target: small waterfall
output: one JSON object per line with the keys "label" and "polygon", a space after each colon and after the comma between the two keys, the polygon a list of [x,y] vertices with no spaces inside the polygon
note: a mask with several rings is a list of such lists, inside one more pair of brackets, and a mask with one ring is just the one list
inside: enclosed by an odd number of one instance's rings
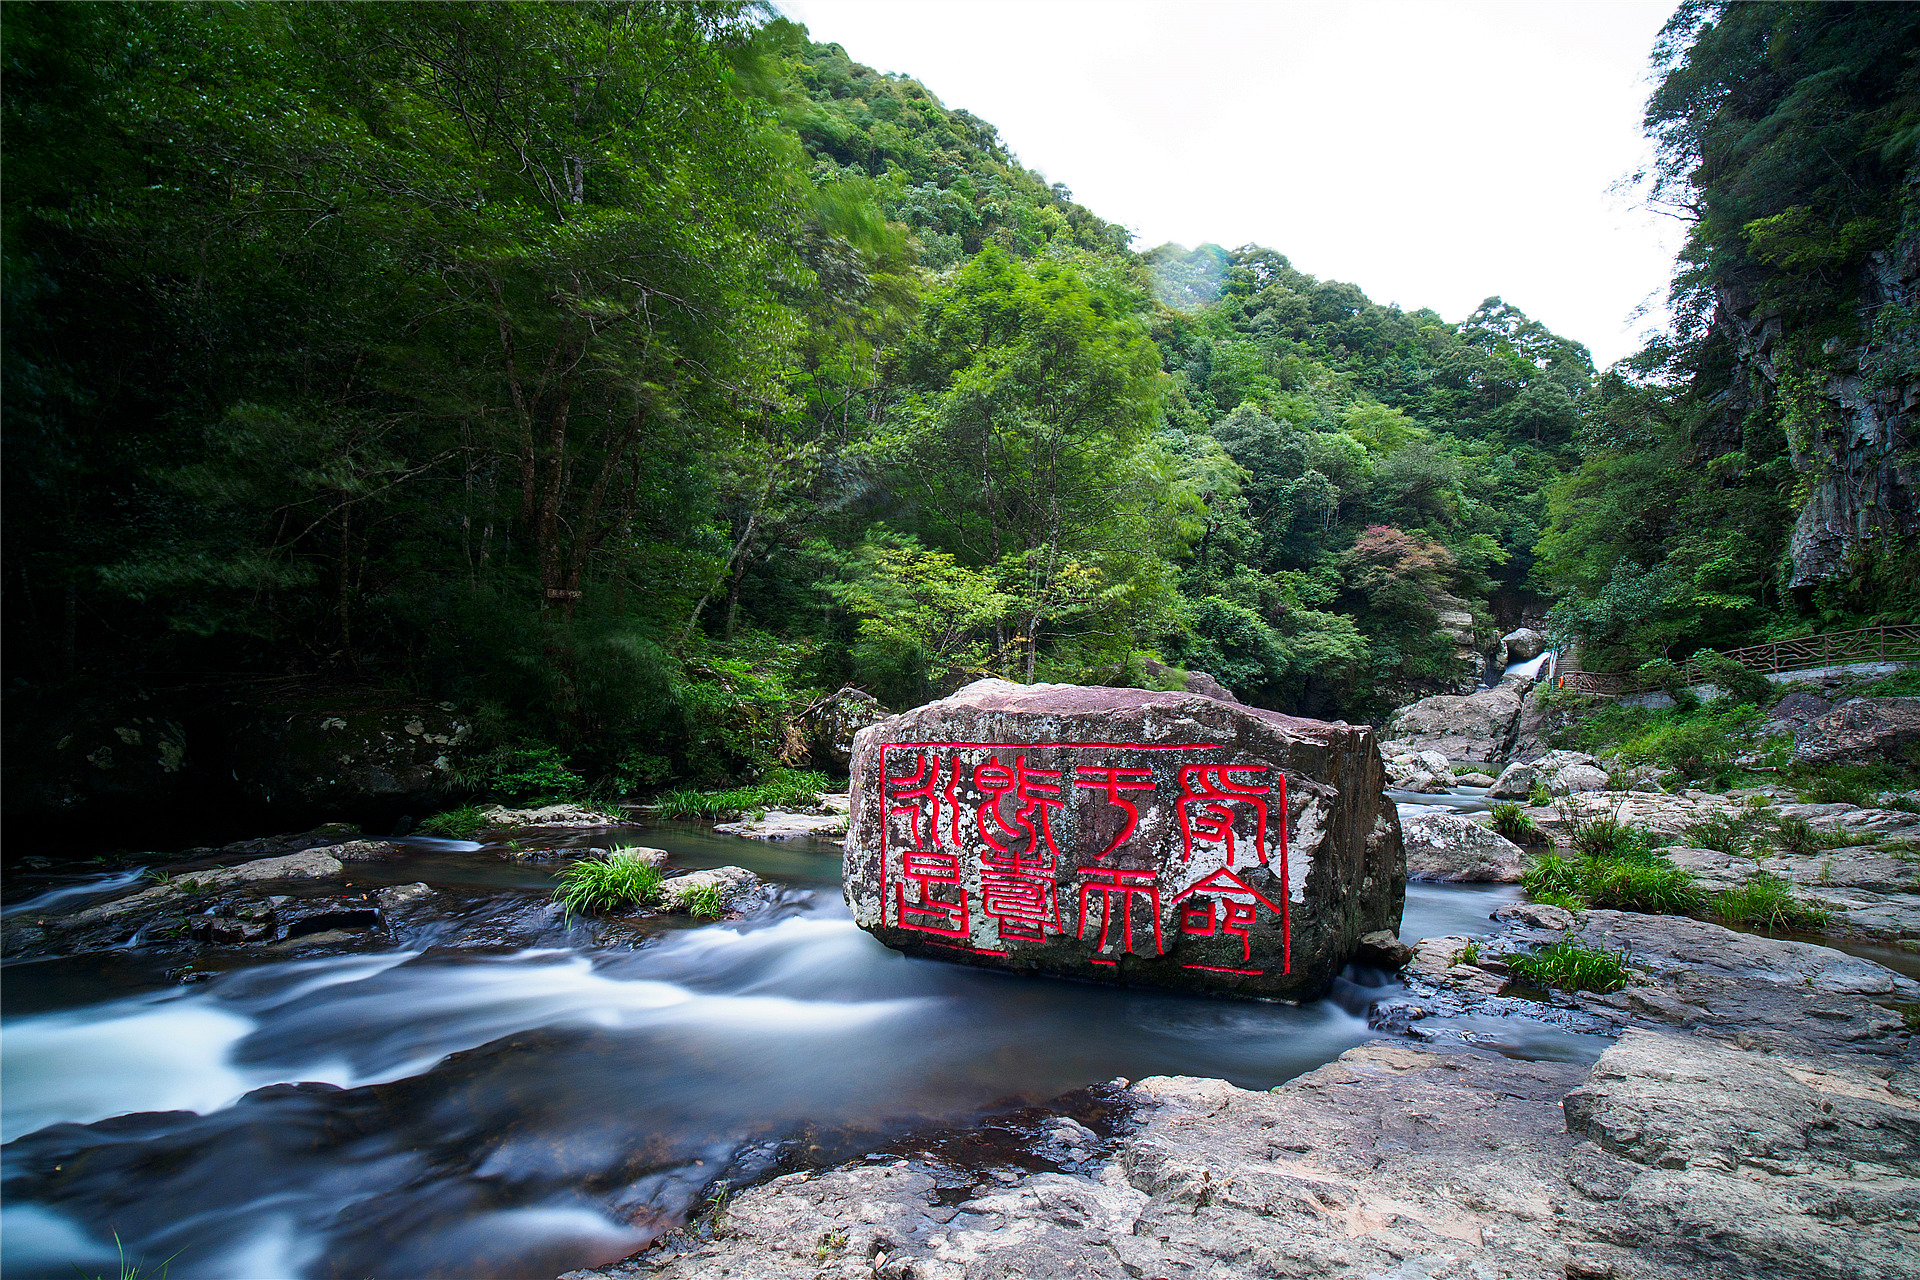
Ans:
{"label": "small waterfall", "polygon": [[1520,675],[1530,682],[1539,678],[1552,656],[1552,651],[1546,651],[1531,659],[1508,664],[1502,674],[1501,680]]}

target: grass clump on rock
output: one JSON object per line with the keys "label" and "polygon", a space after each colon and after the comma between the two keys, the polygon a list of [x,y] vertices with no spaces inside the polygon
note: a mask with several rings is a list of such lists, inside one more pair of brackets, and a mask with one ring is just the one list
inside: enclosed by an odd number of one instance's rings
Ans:
{"label": "grass clump on rock", "polygon": [[1491,828],[1497,834],[1517,844],[1530,845],[1546,843],[1544,834],[1532,817],[1525,813],[1521,805],[1515,802],[1502,802],[1494,805],[1491,810]]}
{"label": "grass clump on rock", "polygon": [[1603,993],[1619,990],[1628,980],[1624,954],[1588,947],[1575,942],[1563,941],[1530,954],[1517,954],[1505,958],[1513,977],[1534,985],[1571,991],[1588,990]]}
{"label": "grass clump on rock", "polygon": [[1550,854],[1535,858],[1522,876],[1522,885],[1535,901],[1577,910],[1590,906],[1652,914],[1696,914],[1702,903],[1692,875],[1652,849],[1644,831],[1608,818],[1577,824],[1573,834],[1574,857]]}
{"label": "grass clump on rock", "polygon": [[483,806],[469,805],[432,815],[420,823],[418,830],[421,834],[452,839],[471,839],[487,826],[487,811]]}
{"label": "grass clump on rock", "polygon": [[553,896],[569,916],[576,914],[603,914],[623,907],[647,905],[658,898],[664,877],[661,870],[634,852],[617,851],[604,858],[589,858],[575,863],[566,870]]}
{"label": "grass clump on rock", "polygon": [[820,794],[830,789],[826,776],[816,771],[803,771],[781,768],[770,770],[759,782],[743,787],[714,791],[680,788],[663,794],[656,803],[659,817],[670,819],[720,818],[773,809],[813,809],[818,803]]}
{"label": "grass clump on rock", "polygon": [[695,886],[679,898],[678,904],[682,910],[696,918],[719,919],[725,914],[725,907],[721,890],[717,884],[709,882]]}
{"label": "grass clump on rock", "polygon": [[1768,931],[1818,929],[1828,923],[1831,914],[1825,909],[1798,899],[1785,879],[1763,872],[1755,872],[1741,886],[1712,895],[1705,904],[1708,917],[1730,928],[1750,928]]}

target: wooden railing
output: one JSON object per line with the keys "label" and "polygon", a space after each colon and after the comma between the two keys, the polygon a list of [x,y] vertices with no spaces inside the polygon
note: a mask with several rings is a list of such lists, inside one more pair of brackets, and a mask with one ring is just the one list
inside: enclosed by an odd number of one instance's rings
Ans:
{"label": "wooden railing", "polygon": [[[1776,673],[1818,669],[1838,665],[1878,661],[1920,662],[1920,625],[1894,624],[1765,643],[1722,652],[1727,656],[1756,671]],[[1559,667],[1553,677],[1554,686],[1596,696],[1615,697],[1657,688],[1634,673],[1600,673]],[[1686,684],[1711,683],[1710,677],[1691,661],[1679,664]]]}

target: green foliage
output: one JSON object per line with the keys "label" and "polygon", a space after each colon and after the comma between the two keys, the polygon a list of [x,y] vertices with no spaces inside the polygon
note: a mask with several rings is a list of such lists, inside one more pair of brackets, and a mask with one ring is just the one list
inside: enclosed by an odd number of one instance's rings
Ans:
{"label": "green foliage", "polygon": [[1450,963],[1457,965],[1477,965],[1479,961],[1479,944],[1477,940],[1470,940],[1452,955]]}
{"label": "green foliage", "polygon": [[1846,764],[1795,767],[1788,780],[1803,803],[1843,803],[1866,807],[1872,806],[1878,794],[1884,791],[1905,791],[1920,788],[1920,768],[1883,762],[1864,765]]}
{"label": "green foliage", "polygon": [[675,905],[696,918],[719,919],[725,914],[725,906],[719,886],[710,882],[694,886],[675,900]]}
{"label": "green foliage", "polygon": [[586,858],[568,867],[552,896],[568,915],[606,914],[625,908],[643,907],[658,899],[664,877],[662,871],[632,852],[616,851],[603,858]]}
{"label": "green foliage", "polygon": [[1796,898],[1789,881],[1757,870],[1739,887],[1711,895],[1704,904],[1704,915],[1730,928],[1756,929],[1768,932],[1795,930],[1808,931],[1824,928],[1830,920],[1830,913],[1825,908]]}
{"label": "green foliage", "polygon": [[[1920,72],[1907,53],[1920,36],[1920,14],[1910,7],[1736,4],[1726,0],[1684,0],[1654,48],[1656,81],[1644,120],[1658,152],[1643,180],[1651,204],[1682,217],[1688,232],[1671,292],[1672,330],[1600,380],[1579,429],[1584,449],[1578,470],[1553,492],[1539,553],[1545,584],[1566,593],[1554,616],[1590,669],[1629,669],[1661,655],[1912,616],[1917,581],[1910,515],[1877,509],[1885,499],[1859,496],[1876,533],[1857,543],[1843,572],[1815,586],[1788,589],[1789,540],[1814,486],[1861,464],[1849,456],[1847,415],[1827,393],[1831,379],[1860,370],[1879,387],[1911,386],[1914,345],[1909,309],[1861,286],[1872,255],[1897,256],[1913,231],[1914,103]],[[1742,350],[1739,329],[1764,317],[1778,334],[1763,374]],[[1760,702],[1767,693],[1739,672],[1721,670],[1734,702]]]}
{"label": "green foliage", "polygon": [[470,840],[487,826],[486,811],[482,806],[465,806],[432,815],[419,824],[418,830],[421,834],[452,839]]}
{"label": "green foliage", "polygon": [[1491,807],[1491,827],[1494,832],[1511,841],[1524,845],[1545,843],[1545,835],[1531,816],[1525,813],[1520,805],[1514,802],[1499,802]]}
{"label": "green foliage", "polygon": [[807,811],[818,807],[820,795],[830,789],[826,775],[817,772],[773,769],[757,783],[724,790],[703,792],[689,788],[676,789],[660,796],[656,804],[659,816],[666,819],[733,818],[749,812],[770,810]]}
{"label": "green foliage", "polygon": [[1575,857],[1546,854],[1531,860],[1521,882],[1533,899],[1565,906],[1574,903],[1605,908],[1657,914],[1693,914],[1701,902],[1692,875],[1653,850],[1647,832],[1607,818],[1575,823],[1572,839]]}
{"label": "green foliage", "polygon": [[1764,716],[1753,706],[1657,709],[1611,704],[1576,724],[1566,736],[1582,750],[1598,755],[1611,755],[1624,765],[1658,765],[1689,781],[1725,787],[1733,785],[1738,772],[1737,757],[1757,747],[1756,735]]}
{"label": "green foliage", "polygon": [[1548,806],[1553,802],[1553,795],[1544,780],[1535,779],[1529,794],[1529,803],[1532,807],[1541,808]]}
{"label": "green foliage", "polygon": [[1720,703],[1727,706],[1748,706],[1763,705],[1773,700],[1774,686],[1762,674],[1723,654],[1704,649],[1695,653],[1691,661],[1705,676],[1721,690]]}
{"label": "green foliage", "polygon": [[1629,980],[1625,953],[1587,947],[1575,942],[1564,941],[1528,954],[1517,954],[1508,958],[1509,971],[1518,979],[1535,985],[1573,991],[1588,990],[1604,993],[1620,990]]}

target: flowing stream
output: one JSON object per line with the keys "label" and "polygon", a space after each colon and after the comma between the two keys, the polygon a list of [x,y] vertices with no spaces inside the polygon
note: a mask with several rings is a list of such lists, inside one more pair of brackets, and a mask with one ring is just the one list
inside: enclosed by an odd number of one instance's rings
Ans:
{"label": "flowing stream", "polygon": [[[838,846],[810,840],[769,845],[668,826],[620,833],[626,842],[667,847],[677,867],[744,865],[783,888],[773,909],[747,921],[661,929],[639,945],[597,942],[544,905],[558,867],[507,860],[499,848],[422,840],[394,861],[350,867],[355,887],[426,880],[454,905],[392,937],[335,946],[320,955],[258,956],[199,985],[179,986],[139,950],[7,966],[4,987],[4,1220],[0,1257],[8,1278],[120,1274],[115,1237],[143,1276],[198,1277],[539,1277],[621,1257],[682,1220],[718,1175],[741,1186],[777,1168],[850,1159],[920,1133],[1059,1098],[1116,1077],[1192,1073],[1265,1089],[1367,1040],[1366,1006],[1396,987],[1385,975],[1352,969],[1327,999],[1304,1006],[1210,999],[991,973],[898,956],[855,928],[840,898]],[[1487,912],[1517,895],[1510,887],[1410,886],[1403,937],[1488,932]],[[1479,1036],[1516,1055],[1587,1056],[1578,1038],[1520,1023]],[[36,900],[36,911],[74,906],[110,889],[70,884]]]}

